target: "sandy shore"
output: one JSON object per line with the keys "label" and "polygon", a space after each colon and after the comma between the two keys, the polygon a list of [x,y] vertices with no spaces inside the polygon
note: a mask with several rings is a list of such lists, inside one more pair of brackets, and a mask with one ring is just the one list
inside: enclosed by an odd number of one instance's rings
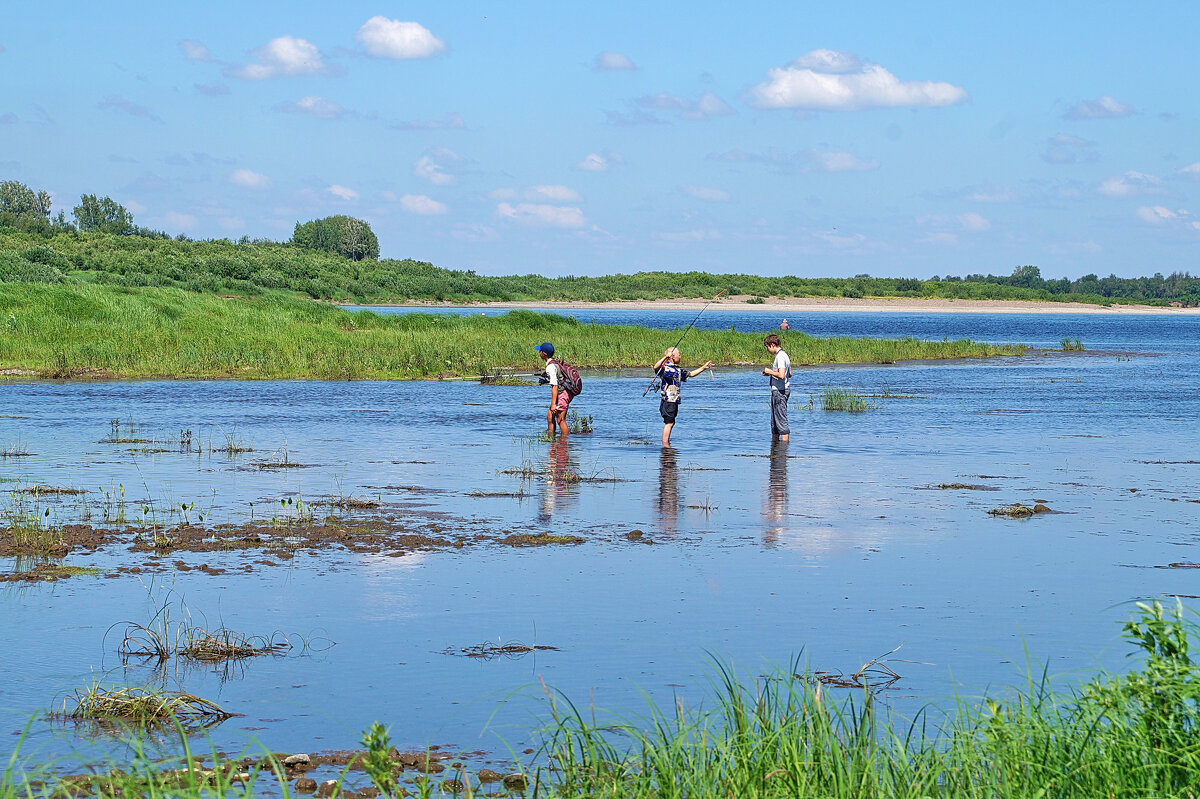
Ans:
{"label": "sandy shore", "polygon": [[[946,313],[1037,313],[1060,314],[1161,314],[1190,315],[1200,313],[1200,308],[1190,308],[1135,305],[1104,306],[1082,303],[1030,301],[905,298],[854,299],[837,297],[791,298],[772,298],[761,304],[746,304],[747,296],[725,297],[713,304],[713,308],[759,311],[781,314],[828,311]],[[457,303],[403,303],[403,307],[532,308],[560,310],[621,309],[643,310],[656,309],[699,310],[707,304],[705,300],[671,299],[667,300],[596,302],[484,302],[465,305]]]}

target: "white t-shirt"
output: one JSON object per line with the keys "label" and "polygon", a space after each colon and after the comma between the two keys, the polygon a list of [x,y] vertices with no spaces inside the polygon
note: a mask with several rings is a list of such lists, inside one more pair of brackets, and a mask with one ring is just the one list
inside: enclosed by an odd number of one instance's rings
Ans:
{"label": "white t-shirt", "polygon": [[556,363],[548,362],[546,364],[545,372],[549,380],[549,384],[552,386],[559,386],[559,367]]}
{"label": "white t-shirt", "polygon": [[791,366],[790,359],[787,353],[781,349],[775,355],[771,370],[782,372],[786,376],[783,378],[770,377],[770,383],[772,390],[786,391],[790,389]]}

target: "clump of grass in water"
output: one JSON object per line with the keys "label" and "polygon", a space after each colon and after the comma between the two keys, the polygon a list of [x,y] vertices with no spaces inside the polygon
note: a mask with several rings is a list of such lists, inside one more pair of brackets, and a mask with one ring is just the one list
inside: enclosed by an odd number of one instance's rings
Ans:
{"label": "clump of grass in water", "polygon": [[1077,338],[1074,339],[1067,337],[1060,339],[1061,351],[1085,351],[1085,348],[1081,341]]}
{"label": "clump of grass in water", "polygon": [[5,538],[10,538],[9,548],[15,553],[50,555],[63,549],[62,531],[58,525],[50,521],[51,508],[41,506],[39,494],[33,494],[33,503],[29,503],[27,494],[19,492],[10,492],[11,504],[6,513],[8,520],[7,536],[0,536],[0,542]]}
{"label": "clump of grass in water", "polygon": [[821,406],[823,411],[830,412],[842,411],[850,413],[861,413],[877,407],[875,403],[860,393],[857,388],[825,387],[820,397]]}
{"label": "clump of grass in water", "polygon": [[573,410],[569,410],[567,418],[568,428],[569,432],[573,434],[591,434],[594,430],[593,415],[584,416]]}
{"label": "clump of grass in water", "polygon": [[[89,687],[78,689],[72,697],[64,699],[63,710],[57,717],[79,720],[92,719],[118,719],[136,722],[163,721],[171,719],[214,719],[229,718],[233,715],[212,702],[187,693],[153,689],[123,687],[108,689],[101,687],[98,682]],[[66,705],[74,699],[74,707],[68,710]]]}
{"label": "clump of grass in water", "polygon": [[1030,676],[1027,687],[973,704],[960,702],[936,728],[925,713],[913,722],[884,717],[871,690],[837,693],[815,680],[794,679],[788,673],[746,683],[722,665],[715,685],[716,707],[710,710],[660,709],[652,705],[649,718],[612,726],[587,716],[577,707],[548,693],[554,722],[545,732],[540,757],[553,758],[554,768],[536,767],[534,785],[548,795],[645,798],[671,795],[700,799],[748,796],[785,799],[816,797],[977,798],[1053,796],[1060,798],[1192,796],[1200,778],[1200,669],[1189,657],[1188,642],[1195,623],[1185,623],[1180,604],[1170,611],[1157,602],[1138,605],[1138,616],[1125,625],[1125,635],[1146,659],[1142,668],[1125,675],[1099,674],[1079,688],[1055,690],[1045,677]]}

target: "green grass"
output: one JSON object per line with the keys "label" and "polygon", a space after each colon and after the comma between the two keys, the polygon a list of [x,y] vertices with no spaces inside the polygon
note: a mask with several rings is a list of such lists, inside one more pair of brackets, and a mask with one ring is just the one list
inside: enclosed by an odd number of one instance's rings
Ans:
{"label": "green grass", "polygon": [[854,414],[861,413],[876,407],[875,403],[868,397],[862,395],[857,388],[825,387],[820,397],[822,410],[828,412],[835,412],[840,411]]}
{"label": "green grass", "polygon": [[[656,360],[671,333],[642,327],[584,324],[564,316],[517,311],[501,316],[383,315],[355,312],[277,293],[230,299],[172,289],[0,283],[0,317],[11,321],[0,341],[0,366],[28,370],[41,377],[224,378],[406,379],[491,373],[498,369],[541,369],[532,349],[540,341],[554,340],[565,358],[579,367],[604,368],[648,366]],[[982,357],[1023,354],[1023,346],[998,347],[965,341],[884,340],[867,338],[816,338],[792,332],[784,340],[794,365]],[[727,331],[692,331],[688,347],[719,364],[757,364],[767,359],[760,335]]]}

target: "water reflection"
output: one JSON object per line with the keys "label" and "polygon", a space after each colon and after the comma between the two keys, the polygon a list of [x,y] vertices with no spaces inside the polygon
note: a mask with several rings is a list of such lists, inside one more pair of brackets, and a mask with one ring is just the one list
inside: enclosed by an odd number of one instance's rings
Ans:
{"label": "water reflection", "polygon": [[763,496],[764,543],[775,546],[784,530],[787,510],[788,484],[787,486],[788,442],[775,439],[772,443],[770,453],[768,479]]}
{"label": "water reflection", "polygon": [[663,447],[660,454],[659,475],[659,484],[656,499],[656,508],[662,529],[666,532],[675,532],[677,528],[679,497],[677,457],[676,450],[669,447]]}
{"label": "water reflection", "polygon": [[545,478],[542,482],[542,490],[538,521],[544,523],[550,522],[556,514],[561,514],[571,506],[577,498],[577,493],[574,489],[578,485],[580,473],[569,448],[569,440],[564,438],[553,441],[549,447],[545,472]]}

